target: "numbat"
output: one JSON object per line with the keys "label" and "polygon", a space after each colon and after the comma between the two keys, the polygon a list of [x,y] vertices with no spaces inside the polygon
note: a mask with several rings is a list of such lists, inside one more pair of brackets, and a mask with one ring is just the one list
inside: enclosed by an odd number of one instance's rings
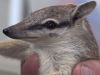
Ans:
{"label": "numbat", "polygon": [[[0,43],[0,53],[1,55],[22,60],[26,60],[33,55],[33,59],[32,60],[36,61],[34,64],[38,63],[38,72],[37,74],[35,70],[33,74],[34,75],[71,75],[71,72],[73,68],[77,63],[90,59],[97,59],[99,58],[98,53],[98,49],[96,41],[93,35],[89,24],[87,20],[86,21],[86,16],[90,14],[94,9],[96,5],[96,3],[95,1],[91,1],[77,6],[73,4],[64,5],[52,6],[41,9],[33,13],[21,22],[17,24],[7,28],[3,30],[3,33],[7,35],[7,36],[17,40],[5,41],[4,43],[4,41]],[[18,40],[23,40],[21,41],[16,41]],[[34,58],[38,58],[39,59],[34,59]],[[25,62],[26,61],[22,62],[25,63]]]}

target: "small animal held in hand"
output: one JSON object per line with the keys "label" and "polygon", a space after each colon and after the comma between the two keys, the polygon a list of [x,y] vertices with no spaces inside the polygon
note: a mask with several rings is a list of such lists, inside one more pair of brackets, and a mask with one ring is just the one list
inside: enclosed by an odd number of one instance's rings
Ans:
{"label": "small animal held in hand", "polygon": [[[3,33],[7,35],[7,36],[17,40],[11,41],[0,42],[0,54],[6,56],[22,60],[26,57],[31,55],[34,53],[38,54],[39,60],[39,75],[71,75],[71,72],[73,68],[77,63],[90,59],[99,59],[98,52],[98,47],[95,39],[91,30],[90,25],[87,20],[86,18],[94,9],[96,5],[96,3],[95,1],[92,1],[85,3],[78,6],[73,4],[64,5],[52,6],[41,9],[33,13],[21,22],[17,24],[7,28],[3,30]],[[21,41],[16,41],[18,40],[23,40]]]}

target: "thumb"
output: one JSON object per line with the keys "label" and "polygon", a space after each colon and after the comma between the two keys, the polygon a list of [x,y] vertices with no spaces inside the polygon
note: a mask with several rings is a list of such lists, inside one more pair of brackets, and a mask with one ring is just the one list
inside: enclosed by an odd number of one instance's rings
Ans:
{"label": "thumb", "polygon": [[73,70],[72,75],[100,75],[100,61],[92,60],[87,60],[89,61],[82,62],[77,65],[76,66]]}

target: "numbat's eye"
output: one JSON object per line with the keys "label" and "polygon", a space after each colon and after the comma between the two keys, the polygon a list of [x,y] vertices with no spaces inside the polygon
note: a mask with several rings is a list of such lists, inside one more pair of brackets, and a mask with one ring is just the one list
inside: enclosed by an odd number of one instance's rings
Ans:
{"label": "numbat's eye", "polygon": [[48,29],[55,29],[58,25],[56,22],[51,20],[52,21],[48,21],[43,24],[44,27]]}

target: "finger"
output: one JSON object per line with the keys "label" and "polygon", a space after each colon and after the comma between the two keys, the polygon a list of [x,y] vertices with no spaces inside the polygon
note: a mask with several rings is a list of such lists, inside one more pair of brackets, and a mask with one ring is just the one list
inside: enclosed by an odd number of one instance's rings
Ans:
{"label": "finger", "polygon": [[23,61],[21,63],[21,75],[38,75],[39,71],[39,65],[40,67],[39,63],[39,59],[38,54],[35,53],[29,56]]}
{"label": "finger", "polygon": [[92,60],[88,60],[90,61],[86,61],[81,63],[77,65],[76,66],[73,71],[72,75],[100,75],[100,61]]}

